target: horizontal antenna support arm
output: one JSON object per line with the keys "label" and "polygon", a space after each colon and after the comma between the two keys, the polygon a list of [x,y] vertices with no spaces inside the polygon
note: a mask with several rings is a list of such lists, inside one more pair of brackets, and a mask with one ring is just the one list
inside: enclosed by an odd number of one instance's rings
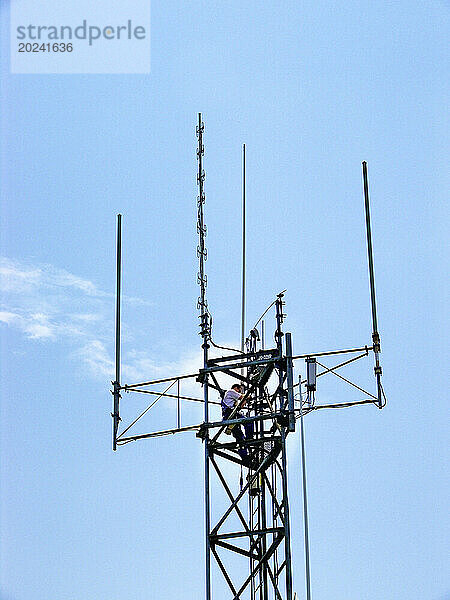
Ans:
{"label": "horizontal antenna support arm", "polygon": [[367,404],[375,404],[374,400],[370,400],[365,400],[346,403],[342,403],[325,405],[321,405],[313,406],[310,410],[310,412],[321,409],[336,408],[345,408],[358,405]]}
{"label": "horizontal antenna support arm", "polygon": [[[204,399],[195,398],[183,396],[179,396],[175,394],[171,394],[163,393],[155,391],[147,390],[134,389],[130,389],[129,392],[146,394],[155,395],[172,398],[200,403],[204,403]],[[209,401],[210,404],[221,405],[221,402]]]}
{"label": "horizontal antenna support arm", "polygon": [[122,444],[132,441],[173,434],[180,432],[193,431],[199,430],[201,428],[216,428],[223,425],[226,426],[236,424],[240,424],[271,419],[282,416],[281,413],[272,413],[265,415],[261,415],[253,417],[248,417],[226,421],[221,421],[209,423],[204,423],[185,427],[159,431],[146,434],[141,434],[124,438],[122,437],[118,439],[118,443]]}
{"label": "horizontal antenna support arm", "polygon": [[356,352],[366,352],[374,349],[373,346],[369,346],[365,345],[367,346],[356,348],[348,349],[332,351],[328,351],[315,353],[310,353],[301,355],[297,355],[292,357],[293,360],[298,359],[312,358],[312,357],[332,355],[342,354]]}
{"label": "horizontal antenna support arm", "polygon": [[[350,359],[332,367],[326,367],[324,371],[317,373],[317,378],[319,377],[327,374],[345,366],[349,364],[367,356],[368,356],[368,352],[364,352],[364,353]],[[307,379],[303,379],[305,380],[301,380],[301,384],[307,383]],[[293,385],[294,388],[299,386],[299,383]]]}
{"label": "horizontal antenna support arm", "polygon": [[139,383],[133,384],[126,384],[119,389],[130,390],[133,388],[142,387],[155,384],[162,383],[184,379],[197,377],[199,373],[191,374],[171,377]]}
{"label": "horizontal antenna support arm", "polygon": [[187,426],[182,428],[178,428],[153,432],[146,434],[141,434],[124,438],[118,439],[118,446],[129,442],[134,441],[141,439],[145,439],[149,438],[165,436],[166,435],[175,434],[181,432],[198,430],[200,426],[198,425],[191,426]]}

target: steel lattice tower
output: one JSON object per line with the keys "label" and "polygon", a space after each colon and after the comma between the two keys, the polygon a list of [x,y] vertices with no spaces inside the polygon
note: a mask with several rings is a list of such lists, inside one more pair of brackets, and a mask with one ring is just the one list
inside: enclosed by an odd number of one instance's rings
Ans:
{"label": "steel lattice tower", "polygon": [[[199,113],[196,127],[198,168],[197,227],[198,239],[197,254],[199,262],[198,281],[200,292],[198,303],[204,366],[196,373],[133,384],[120,385],[121,216],[118,217],[117,256],[116,378],[113,384],[113,449],[128,442],[186,431],[194,431],[204,445],[205,561],[205,600],[212,600],[212,572],[221,573],[228,594],[214,599],[255,600],[293,600],[291,541],[287,472],[286,439],[296,431],[296,420],[301,418],[303,435],[303,416],[319,408],[337,408],[359,404],[374,404],[379,408],[384,407],[385,399],[381,383],[380,340],[377,325],[368,193],[367,165],[363,162],[363,172],[372,309],[373,345],[343,350],[319,352],[293,356],[291,334],[283,332],[284,293],[280,293],[272,303],[275,312],[274,347],[266,349],[258,328],[261,318],[249,332],[244,349],[218,357],[210,357],[211,346],[224,349],[212,341],[212,321],[206,297],[207,281],[205,262],[207,258],[204,212],[205,201],[204,142],[204,124]],[[364,400],[315,406],[316,378],[326,374],[337,375],[336,370],[368,355],[371,350],[375,354],[376,396],[347,380],[343,379],[366,394]],[[135,424],[162,397],[177,398],[177,428],[136,435],[125,435]],[[135,419],[119,433],[120,415],[119,405],[122,391],[155,395],[156,399]],[[224,397],[226,386],[230,387],[234,382],[245,386],[245,406],[237,407],[226,420],[210,420],[210,407],[220,404],[212,397]],[[198,425],[180,427],[180,400],[201,402],[204,408],[204,422]],[[197,380],[203,388],[203,398],[194,398],[181,395],[181,383],[188,378]],[[293,366],[296,359],[306,359],[307,378],[294,385]],[[330,357],[342,354],[356,354],[339,364],[329,367],[318,362],[318,357]],[[251,424],[254,435],[243,440],[233,435],[233,427],[239,428]],[[307,584],[307,600],[310,594],[308,541],[306,536]],[[306,481],[304,476],[305,533],[307,537]],[[152,386],[168,383],[164,391],[155,391]],[[306,383],[305,400],[300,389]],[[324,369],[317,374],[318,364]],[[176,394],[171,390],[176,384]]]}

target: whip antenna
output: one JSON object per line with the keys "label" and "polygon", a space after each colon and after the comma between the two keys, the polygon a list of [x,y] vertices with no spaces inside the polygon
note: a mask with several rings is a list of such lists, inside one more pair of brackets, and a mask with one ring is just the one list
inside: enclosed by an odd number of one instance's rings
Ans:
{"label": "whip antenna", "polygon": [[243,176],[242,199],[242,295],[241,318],[241,352],[244,353],[245,327],[245,282],[246,260],[246,147],[244,142],[243,147],[243,171],[242,178]]}
{"label": "whip antenna", "polygon": [[374,370],[377,381],[378,408],[382,408],[382,389],[381,382],[382,368],[380,364],[379,356],[381,351],[380,342],[380,337],[378,331],[376,305],[375,286],[373,260],[373,255],[370,218],[369,195],[368,181],[367,162],[363,160],[362,164],[365,206],[366,227],[368,259],[371,299],[372,316],[373,334],[372,332],[373,348],[375,359],[375,365]]}

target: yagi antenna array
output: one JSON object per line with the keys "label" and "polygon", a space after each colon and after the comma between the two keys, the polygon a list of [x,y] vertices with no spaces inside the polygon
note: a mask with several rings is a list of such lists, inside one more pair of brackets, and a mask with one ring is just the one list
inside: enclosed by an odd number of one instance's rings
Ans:
{"label": "yagi antenna array", "polygon": [[[304,508],[306,598],[310,600],[311,594],[303,416],[317,410],[372,404],[381,409],[386,401],[381,381],[380,342],[377,321],[367,167],[367,162],[362,162],[372,320],[372,344],[353,348],[293,354],[292,334],[284,331],[284,291],[279,293],[255,324],[244,343],[245,287],[245,144],[243,148],[243,223],[241,349],[235,350],[216,344],[212,338],[212,320],[206,297],[207,279],[205,264],[207,258],[205,217],[204,125],[200,112],[196,128],[198,169],[197,184],[198,281],[200,292],[197,303],[204,364],[198,372],[136,383],[123,384],[120,380],[121,340],[120,334],[121,282],[121,214],[117,218],[115,377],[113,383],[113,448],[138,440],[191,431],[202,441],[204,450],[205,580],[205,600],[212,599],[212,573],[218,573],[213,585],[223,584],[220,598],[260,600],[293,600],[290,516],[288,495],[286,439],[295,432],[297,419],[301,420],[301,438]],[[135,426],[162,398],[172,398],[177,404],[176,427],[145,433],[135,433]],[[332,374],[363,395],[361,400],[323,404],[316,402],[318,378]],[[341,369],[367,356],[373,351],[375,363],[376,395],[342,375]],[[150,395],[151,403],[119,431],[121,421],[120,404],[123,392]],[[203,404],[204,422],[181,427],[181,401]],[[264,339],[265,315],[274,308],[274,345],[266,349]],[[195,380],[204,389],[201,397],[183,393],[182,386],[187,380]],[[294,362],[305,359],[306,376],[294,384]],[[211,347],[228,350],[225,356],[211,357]],[[340,355],[345,359],[332,366],[321,362]],[[216,478],[219,486],[211,486],[211,476]],[[223,414],[211,416],[221,406]],[[242,386],[241,393],[236,392],[236,385]],[[221,504],[214,495],[221,493]],[[235,397],[231,407],[226,401]]]}

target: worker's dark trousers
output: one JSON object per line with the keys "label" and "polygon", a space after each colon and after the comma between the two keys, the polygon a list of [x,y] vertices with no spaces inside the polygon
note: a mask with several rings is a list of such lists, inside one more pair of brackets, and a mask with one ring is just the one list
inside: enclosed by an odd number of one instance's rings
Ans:
{"label": "worker's dark trousers", "polygon": [[[233,436],[239,444],[243,442],[243,441],[248,440],[253,438],[254,429],[253,422],[249,422],[244,424],[245,436],[244,436],[241,425],[234,425],[231,431]],[[232,408],[226,406],[222,406],[222,412],[223,420],[228,420],[233,410]],[[246,447],[241,446],[238,452],[243,458],[248,456],[248,451]],[[238,413],[232,417],[236,419],[244,418],[244,414]]]}

